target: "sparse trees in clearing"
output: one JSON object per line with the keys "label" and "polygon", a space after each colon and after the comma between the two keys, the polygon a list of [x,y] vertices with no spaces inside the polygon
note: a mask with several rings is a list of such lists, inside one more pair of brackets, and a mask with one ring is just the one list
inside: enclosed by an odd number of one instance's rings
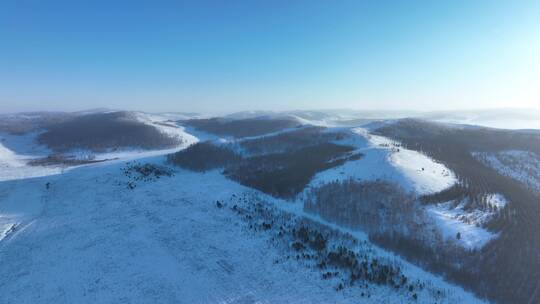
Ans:
{"label": "sparse trees in clearing", "polygon": [[153,164],[142,164],[138,162],[128,162],[123,169],[123,175],[129,179],[126,184],[126,187],[131,190],[135,189],[137,185],[137,182],[145,182],[158,180],[162,177],[169,177],[174,175],[170,169],[166,167]]}
{"label": "sparse trees in clearing", "polygon": [[[369,298],[368,286],[379,285],[401,291],[411,298],[413,293],[409,291],[409,286],[413,286],[415,293],[425,288],[422,282],[409,279],[402,271],[402,263],[391,257],[377,255],[369,241],[355,239],[352,235],[334,229],[305,217],[301,218],[273,207],[267,207],[261,204],[258,197],[254,196],[255,201],[245,200],[246,196],[243,197],[235,197],[228,203],[234,205],[231,209],[246,221],[246,226],[254,231],[268,233],[271,237],[271,241],[285,246],[284,248],[289,249],[283,257],[283,261],[288,260],[295,260],[304,265],[320,272],[321,279],[334,281],[337,291],[350,288],[358,288]],[[244,201],[241,207],[234,207],[239,201]],[[273,264],[279,264],[281,259],[276,259]],[[265,228],[266,223],[272,223],[271,227]]]}

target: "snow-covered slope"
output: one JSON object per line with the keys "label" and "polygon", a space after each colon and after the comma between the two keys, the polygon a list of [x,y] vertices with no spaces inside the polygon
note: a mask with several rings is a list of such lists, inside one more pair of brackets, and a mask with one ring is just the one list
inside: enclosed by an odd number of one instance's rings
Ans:
{"label": "snow-covered slope", "polygon": [[139,121],[155,128],[161,133],[178,140],[179,144],[174,147],[166,149],[154,150],[137,149],[133,148],[116,150],[103,153],[95,153],[96,159],[103,159],[130,160],[147,157],[172,153],[185,148],[199,141],[199,138],[185,131],[185,127],[181,126],[170,120],[169,116],[165,115],[150,114],[141,112],[133,112],[134,117]]}
{"label": "snow-covered slope", "polygon": [[[125,162],[117,162],[78,168],[64,174],[40,178],[0,182],[0,227],[8,227],[0,244],[0,303],[266,303],[358,303],[359,290],[349,289],[339,292],[322,279],[319,272],[306,268],[294,260],[275,265],[275,260],[282,257],[282,253],[270,245],[264,236],[249,232],[233,212],[216,207],[216,201],[253,191],[228,180],[216,172],[196,173],[179,170],[173,176],[145,181],[136,181],[136,188],[125,187],[130,180],[125,174]],[[418,303],[475,303],[479,301],[464,291],[395,257],[412,280],[420,280],[429,286],[418,294]],[[365,303],[401,303],[410,301],[392,288],[372,286],[367,289],[371,297],[360,299]],[[148,161],[161,166],[163,158],[157,157]],[[434,290],[444,290],[438,295]]]}
{"label": "snow-covered slope", "polygon": [[[449,188],[457,183],[456,175],[444,165],[435,161],[422,153],[404,148],[399,143],[384,137],[371,134],[366,128],[352,128],[353,136],[340,143],[354,146],[364,155],[361,159],[347,162],[340,166],[318,173],[309,186],[314,187],[331,181],[352,179],[359,180],[384,180],[396,183],[405,189],[419,196],[436,193]],[[463,205],[458,202],[443,202],[443,203],[425,207],[426,214],[430,216],[432,224],[446,240],[450,240],[465,248],[480,248],[496,237],[497,235],[481,227],[499,211],[477,210],[464,210]],[[493,193],[489,198],[496,210],[502,209],[507,201],[499,195]],[[460,238],[456,238],[459,232]]]}
{"label": "snow-covered slope", "polygon": [[429,157],[417,151],[410,150],[403,147],[400,144],[385,137],[370,134],[364,129],[358,128],[354,130],[368,139],[371,145],[388,151],[389,155],[388,159],[391,164],[398,170],[411,182],[416,193],[422,195],[434,193],[444,190],[456,184],[457,180],[453,172],[442,164],[435,161]]}
{"label": "snow-covered slope", "polygon": [[135,112],[134,115],[137,120],[148,125],[152,126],[157,129],[162,133],[170,137],[176,138],[183,141],[186,135],[183,128],[179,126],[167,116],[153,114],[149,114],[140,112]]}
{"label": "snow-covered slope", "polygon": [[[401,144],[384,137],[371,134],[366,130],[359,128],[355,130],[367,138],[373,146],[387,150],[389,154],[388,162],[404,175],[406,181],[411,184],[415,192],[420,195],[433,194],[447,189],[456,184],[457,179],[454,173],[444,165],[419,152],[404,148]],[[463,202],[445,202],[432,206],[425,207],[431,216],[436,226],[444,238],[469,249],[480,248],[498,236],[482,227],[499,211],[479,210],[465,210]],[[494,206],[496,210],[503,208],[506,204],[506,199],[499,194],[491,194],[487,199],[489,205]]]}
{"label": "snow-covered slope", "polygon": [[353,146],[365,156],[359,160],[348,162],[341,166],[320,173],[313,181],[312,185],[333,180],[355,179],[366,180],[384,179],[398,183],[404,188],[419,195],[432,194],[446,189],[455,184],[457,180],[453,172],[446,167],[421,153],[404,148],[398,143],[384,137],[371,134],[365,128],[352,128],[352,137],[340,142],[340,143]]}

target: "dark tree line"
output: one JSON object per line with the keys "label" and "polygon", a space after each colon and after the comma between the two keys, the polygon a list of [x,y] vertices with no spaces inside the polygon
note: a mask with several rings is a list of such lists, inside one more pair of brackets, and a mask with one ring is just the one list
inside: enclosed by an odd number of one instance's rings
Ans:
{"label": "dark tree line", "polygon": [[537,132],[501,130],[484,128],[455,128],[419,120],[408,119],[378,129],[376,133],[400,141],[409,149],[420,151],[445,164],[459,177],[461,188],[452,189],[439,195],[443,198],[458,195],[464,191],[471,193],[500,193],[510,202],[500,213],[487,224],[488,228],[499,232],[499,237],[489,243],[479,251],[466,257],[460,265],[466,265],[454,271],[447,270],[451,278],[461,282],[467,287],[471,288],[478,294],[503,303],[540,303],[540,260],[538,256],[540,249],[540,197],[520,182],[500,174],[474,157],[472,153],[479,152],[492,153],[507,150],[520,150],[532,152],[536,154],[540,153],[540,136]]}
{"label": "dark tree line", "polygon": [[251,157],[245,159],[241,162],[226,168],[224,174],[228,177],[242,184],[259,190],[274,196],[288,199],[293,198],[307,186],[316,173],[342,164],[351,158],[357,159],[363,155],[350,153],[354,150],[352,147],[339,145],[330,143],[324,143],[318,145],[306,147],[301,149],[286,153],[277,153]]}
{"label": "dark tree line", "polygon": [[467,250],[457,244],[457,239],[444,239],[437,230],[433,230],[432,226],[418,200],[415,196],[405,191],[398,185],[384,181],[358,181],[350,179],[345,181],[334,181],[313,189],[306,194],[304,209],[308,212],[314,213],[329,221],[354,229],[359,229],[367,233],[372,242],[391,250],[403,256],[410,261],[432,271],[444,274],[466,285],[471,284],[475,278],[471,274],[472,268],[465,264],[469,256],[474,255],[473,251]]}

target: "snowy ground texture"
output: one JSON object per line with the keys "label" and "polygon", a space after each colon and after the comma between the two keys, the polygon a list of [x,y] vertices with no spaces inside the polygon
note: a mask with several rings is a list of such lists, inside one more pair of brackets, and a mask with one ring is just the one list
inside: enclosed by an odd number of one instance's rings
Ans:
{"label": "snowy ground texture", "polygon": [[[352,289],[337,292],[332,285],[321,279],[320,273],[293,261],[274,264],[284,254],[271,245],[266,236],[252,233],[234,213],[216,207],[216,201],[252,191],[225,178],[217,172],[195,173],[179,170],[172,176],[137,181],[134,190],[126,186],[132,180],[124,174],[125,162],[114,162],[78,168],[60,175],[0,182],[0,225],[3,238],[0,242],[0,303],[352,303],[358,303],[360,291]],[[469,294],[395,257],[396,261],[403,264],[404,271],[414,279],[444,291],[444,299],[434,297],[432,288],[419,291],[418,303],[432,303],[436,298],[438,303],[474,303],[478,301]],[[373,286],[369,288],[370,298],[361,298],[364,303],[403,303],[412,300],[390,288]],[[160,165],[163,161],[163,157],[155,157],[149,160]]]}

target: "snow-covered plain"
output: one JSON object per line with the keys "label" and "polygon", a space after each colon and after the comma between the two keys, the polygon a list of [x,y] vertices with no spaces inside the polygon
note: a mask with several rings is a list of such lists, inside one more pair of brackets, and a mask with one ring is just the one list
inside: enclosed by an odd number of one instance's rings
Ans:
{"label": "snow-covered plain", "polygon": [[[0,303],[250,303],[358,303],[358,291],[348,290],[337,292],[313,270],[308,269],[294,261],[275,265],[274,260],[282,255],[263,237],[249,232],[232,212],[217,208],[215,202],[251,190],[228,180],[217,172],[199,173],[177,170],[174,176],[147,182],[138,182],[136,189],[130,190],[125,186],[129,179],[123,173],[124,161],[77,168],[61,175],[0,182],[0,218],[5,224],[16,225],[14,229],[9,229],[0,244]],[[446,283],[436,277],[402,261],[407,274],[447,291],[443,303],[474,303],[479,301],[461,289]],[[370,299],[362,298],[365,303],[402,303],[408,301],[390,288],[372,287]],[[433,299],[428,289],[419,296],[419,302],[431,303]],[[163,164],[163,156],[146,160],[152,163]],[[275,199],[274,204],[288,204]]]}

